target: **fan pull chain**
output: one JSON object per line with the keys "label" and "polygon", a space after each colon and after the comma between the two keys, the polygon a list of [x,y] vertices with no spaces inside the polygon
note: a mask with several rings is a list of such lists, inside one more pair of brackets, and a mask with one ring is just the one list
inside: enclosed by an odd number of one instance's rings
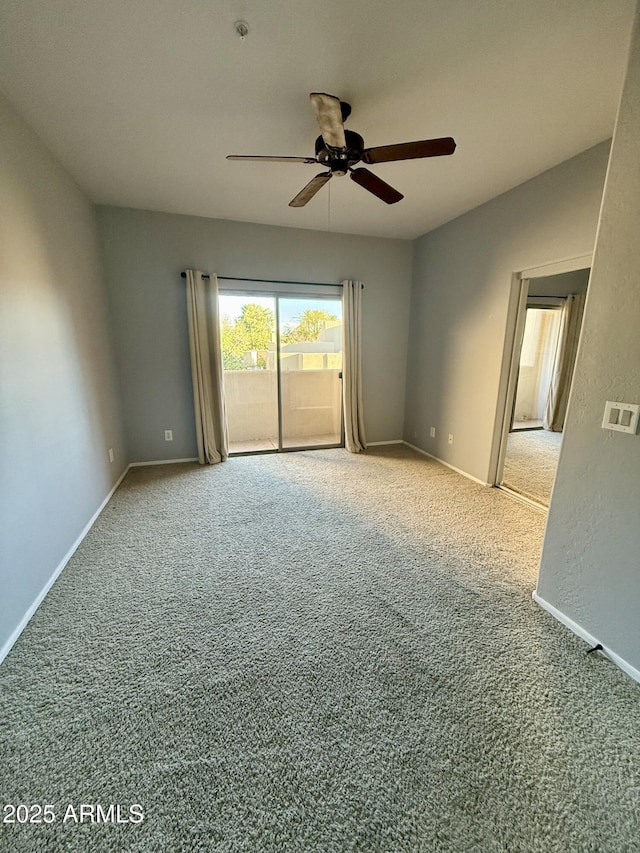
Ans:
{"label": "fan pull chain", "polygon": [[328,199],[327,222],[327,230],[329,234],[331,230],[331,183],[329,180],[328,187]]}

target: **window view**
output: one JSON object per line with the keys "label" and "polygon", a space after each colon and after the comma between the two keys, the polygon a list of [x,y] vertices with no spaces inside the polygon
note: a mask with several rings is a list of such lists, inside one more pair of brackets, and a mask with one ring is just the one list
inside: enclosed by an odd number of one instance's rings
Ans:
{"label": "window view", "polygon": [[221,293],[219,299],[222,350],[230,452],[237,453],[337,445],[342,443],[341,377],[342,359],[342,305],[339,299],[251,295]]}

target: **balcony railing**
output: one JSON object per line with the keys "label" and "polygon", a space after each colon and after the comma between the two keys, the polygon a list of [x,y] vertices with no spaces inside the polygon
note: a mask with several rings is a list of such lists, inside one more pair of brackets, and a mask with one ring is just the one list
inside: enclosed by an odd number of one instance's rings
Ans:
{"label": "balcony railing", "polygon": [[[309,446],[311,437],[324,439],[313,443],[336,444],[341,441],[341,383],[338,369],[315,369],[294,370],[282,370],[281,383],[283,442],[285,446]],[[278,417],[277,372],[273,370],[259,370],[234,370],[224,371],[224,383],[229,437],[232,453],[234,444],[252,442],[275,442],[277,448],[278,432]]]}

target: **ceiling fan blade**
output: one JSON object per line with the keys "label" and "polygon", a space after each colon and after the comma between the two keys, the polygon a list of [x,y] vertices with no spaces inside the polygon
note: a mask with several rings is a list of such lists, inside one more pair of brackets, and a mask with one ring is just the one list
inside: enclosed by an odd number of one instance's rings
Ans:
{"label": "ceiling fan blade", "polygon": [[326,183],[331,179],[332,175],[331,171],[325,173],[321,173],[315,176],[292,200],[288,205],[292,207],[304,207]]}
{"label": "ceiling fan blade", "polygon": [[453,154],[456,147],[455,139],[449,137],[441,138],[370,148],[363,151],[362,162],[370,164],[447,155]]}
{"label": "ceiling fan blade", "polygon": [[310,98],[317,122],[324,140],[327,145],[333,148],[346,148],[346,143],[340,98],[323,93],[311,93]]}
{"label": "ceiling fan blade", "polygon": [[357,168],[350,171],[351,179],[386,203],[391,204],[395,203],[404,198],[404,196],[377,176],[365,168]]}
{"label": "ceiling fan blade", "polygon": [[234,155],[227,155],[226,160],[247,161],[260,161],[283,162],[291,162],[312,164],[319,162],[314,158],[309,157],[267,156],[256,156]]}

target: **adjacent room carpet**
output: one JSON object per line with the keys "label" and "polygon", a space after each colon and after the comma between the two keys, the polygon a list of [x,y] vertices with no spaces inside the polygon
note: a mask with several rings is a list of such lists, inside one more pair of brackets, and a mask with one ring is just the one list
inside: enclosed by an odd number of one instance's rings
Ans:
{"label": "adjacent room carpet", "polygon": [[509,433],[503,475],[503,485],[531,499],[548,507],[557,468],[562,438],[562,433],[543,430],[520,431]]}
{"label": "adjacent room carpet", "polygon": [[[545,516],[498,490],[479,486],[399,445],[355,456],[338,449],[235,459],[214,467],[180,465],[132,469],[0,669],[0,792],[4,803],[53,804],[56,823],[0,826],[2,851],[77,851],[314,853],[435,851],[605,853],[640,850],[640,687],[600,654],[585,655],[586,645],[531,602]],[[67,804],[141,805],[146,819],[141,824],[62,823]]]}

